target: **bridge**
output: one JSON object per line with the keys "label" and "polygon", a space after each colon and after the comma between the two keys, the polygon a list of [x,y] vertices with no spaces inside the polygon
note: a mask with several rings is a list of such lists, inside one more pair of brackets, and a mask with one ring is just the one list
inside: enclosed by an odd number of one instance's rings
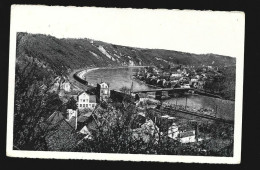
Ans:
{"label": "bridge", "polygon": [[134,94],[138,94],[137,95],[141,93],[155,92],[155,99],[160,100],[162,99],[163,93],[163,92],[167,92],[169,96],[175,96],[176,93],[181,93],[188,92],[190,90],[195,90],[192,88],[162,88],[158,89],[154,89],[146,90],[133,91],[130,93]]}

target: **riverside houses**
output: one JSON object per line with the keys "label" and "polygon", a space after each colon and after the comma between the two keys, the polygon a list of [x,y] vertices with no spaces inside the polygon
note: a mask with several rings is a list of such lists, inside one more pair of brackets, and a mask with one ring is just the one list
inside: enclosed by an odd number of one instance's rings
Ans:
{"label": "riverside houses", "polygon": [[80,93],[77,98],[78,109],[81,110],[88,108],[90,109],[94,109],[97,103],[96,100],[96,95],[91,95],[84,91]]}

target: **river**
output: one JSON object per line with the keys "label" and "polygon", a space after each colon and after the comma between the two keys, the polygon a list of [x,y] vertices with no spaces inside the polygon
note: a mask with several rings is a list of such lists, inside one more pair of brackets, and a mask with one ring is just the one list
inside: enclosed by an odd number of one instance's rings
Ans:
{"label": "river", "polygon": [[[136,72],[141,68],[127,67],[129,68],[103,68],[95,70],[90,71],[86,73],[86,80],[90,83],[95,84],[100,82],[101,81],[108,82],[110,85],[110,89],[113,90],[113,89],[118,90],[122,87],[126,86],[126,87],[130,88],[133,81],[133,89],[136,90],[146,90],[151,88],[147,86],[147,85],[139,81],[132,79],[132,75]],[[207,108],[215,110],[217,110],[217,117],[226,119],[230,120],[234,120],[234,101],[224,100],[216,98],[198,95],[188,95],[187,98],[187,106],[189,106],[193,108]],[[175,104],[177,99],[177,104],[179,105],[180,104],[185,105],[186,103],[186,97],[181,97],[173,98],[165,100],[163,101],[170,103]]]}

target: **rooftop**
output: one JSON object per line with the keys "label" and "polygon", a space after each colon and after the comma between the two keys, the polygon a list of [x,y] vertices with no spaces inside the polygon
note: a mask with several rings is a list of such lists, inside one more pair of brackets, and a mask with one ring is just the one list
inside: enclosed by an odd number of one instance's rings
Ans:
{"label": "rooftop", "polygon": [[90,103],[96,103],[96,95],[90,95],[89,102]]}
{"label": "rooftop", "polygon": [[179,135],[180,139],[181,138],[192,136],[195,136],[195,131],[193,130],[194,131],[191,131],[181,132]]}
{"label": "rooftop", "polygon": [[53,125],[59,122],[64,119],[65,119],[62,112],[56,111],[47,119],[47,121],[48,123]]}

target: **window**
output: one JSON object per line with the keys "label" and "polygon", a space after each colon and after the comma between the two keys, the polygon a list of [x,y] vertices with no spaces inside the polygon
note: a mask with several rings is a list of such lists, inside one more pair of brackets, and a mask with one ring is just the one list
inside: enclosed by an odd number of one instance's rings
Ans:
{"label": "window", "polygon": [[85,104],[83,104],[83,107],[85,107]]}
{"label": "window", "polygon": [[85,99],[83,99],[83,102],[85,102]]}
{"label": "window", "polygon": [[80,104],[80,107],[82,107],[82,104]]}
{"label": "window", "polygon": [[95,104],[92,104],[92,107],[95,107]]}

